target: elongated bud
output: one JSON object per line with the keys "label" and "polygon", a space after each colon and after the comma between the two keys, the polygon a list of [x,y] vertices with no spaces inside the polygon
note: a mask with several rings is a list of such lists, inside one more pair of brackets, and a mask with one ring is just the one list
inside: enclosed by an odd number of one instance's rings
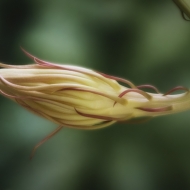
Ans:
{"label": "elongated bud", "polygon": [[[117,122],[130,121],[128,120],[144,117],[150,117],[175,113],[180,111],[184,111],[190,108],[190,94],[188,89],[180,86],[173,89],[164,94],[159,93],[155,87],[148,85],[135,86],[134,84],[127,80],[102,73],[96,72],[92,70],[75,66],[55,64],[38,59],[25,51],[26,54],[35,61],[35,64],[19,66],[0,64],[3,69],[0,69],[0,93],[4,96],[11,99],[32,112],[62,126],[72,127],[82,129],[93,129],[105,127]],[[157,92],[155,93],[150,93],[140,90],[143,88],[150,88]],[[169,95],[173,92],[178,90],[184,90],[184,93],[176,95]],[[125,83],[127,87],[126,87],[118,83],[119,82]]]}
{"label": "elongated bud", "polygon": [[190,1],[188,0],[173,0],[176,5],[177,5],[181,12],[184,19],[187,20],[189,19],[186,19],[185,14],[190,20]]}

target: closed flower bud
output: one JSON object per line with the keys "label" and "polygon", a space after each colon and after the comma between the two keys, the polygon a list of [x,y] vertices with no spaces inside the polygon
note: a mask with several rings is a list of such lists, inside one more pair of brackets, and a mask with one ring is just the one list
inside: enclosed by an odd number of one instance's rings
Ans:
{"label": "closed flower bud", "polygon": [[[136,86],[128,80],[108,75],[88,69],[76,66],[55,64],[41,60],[24,51],[27,55],[35,61],[35,64],[19,66],[0,64],[1,67],[0,72],[0,93],[6,97],[11,99],[30,111],[59,125],[60,127],[37,145],[34,150],[41,144],[47,140],[62,128],[63,126],[81,129],[94,129],[106,127],[116,122],[122,122],[129,121],[140,118],[150,118],[154,116],[164,115],[186,110],[190,108],[190,94],[188,89],[180,86],[173,89],[164,94],[159,93],[157,89],[150,85],[146,85]],[[185,90],[185,93],[177,95],[169,95],[173,92],[178,90]],[[140,90],[143,88],[150,88],[157,92],[155,93],[150,93]],[[122,86],[120,83],[127,84]]]}

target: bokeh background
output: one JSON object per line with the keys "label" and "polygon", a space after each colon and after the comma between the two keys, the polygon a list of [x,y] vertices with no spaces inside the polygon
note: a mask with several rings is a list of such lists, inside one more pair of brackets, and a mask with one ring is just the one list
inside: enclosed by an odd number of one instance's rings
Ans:
{"label": "bokeh background", "polygon": [[[19,46],[23,47],[28,51],[42,59],[60,63],[68,63],[98,70],[110,74],[126,78],[138,85],[147,83],[157,86],[163,93],[179,84],[190,88],[190,22],[183,20],[177,7],[172,1],[158,0],[136,0],[116,1],[112,0],[90,1],[48,0],[44,1],[30,0],[0,0],[0,61],[9,64],[26,64],[32,61],[21,52]],[[26,111],[18,105],[1,96],[0,103],[0,190],[7,190],[129,190],[141,190],[190,189],[190,111],[169,116],[155,118],[146,123],[138,124],[117,124],[101,130],[85,131],[66,128],[38,149],[34,158],[30,161],[29,156],[34,145],[57,127],[53,124]]]}

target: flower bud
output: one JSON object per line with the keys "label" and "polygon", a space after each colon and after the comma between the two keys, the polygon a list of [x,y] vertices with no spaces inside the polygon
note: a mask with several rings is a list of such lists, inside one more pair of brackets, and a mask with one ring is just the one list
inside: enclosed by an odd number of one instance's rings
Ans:
{"label": "flower bud", "polygon": [[185,15],[190,19],[190,1],[188,0],[173,0],[176,5],[177,5],[181,12],[184,19],[190,21],[187,19],[186,19]]}
{"label": "flower bud", "polygon": [[[128,80],[108,75],[88,69],[76,66],[55,64],[41,60],[26,52],[25,53],[34,60],[36,64],[17,66],[1,64],[0,65],[3,69],[0,69],[0,93],[6,97],[11,99],[30,111],[55,123],[64,126],[82,129],[95,129],[105,127],[117,122],[122,122],[145,117],[150,117],[168,114],[186,110],[190,108],[190,97],[189,90],[183,87],[177,87],[165,94],[159,93],[157,89],[150,85],[146,85],[136,86]],[[154,89],[157,93],[149,93],[140,89],[145,87]],[[185,90],[185,93],[177,95],[168,95],[177,90]],[[118,82],[126,84],[129,87],[126,87],[118,83]]]}

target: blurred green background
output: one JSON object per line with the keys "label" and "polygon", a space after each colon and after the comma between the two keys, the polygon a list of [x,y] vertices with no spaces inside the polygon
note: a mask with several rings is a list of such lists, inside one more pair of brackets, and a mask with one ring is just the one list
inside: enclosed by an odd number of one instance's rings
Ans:
{"label": "blurred green background", "polygon": [[[190,22],[183,20],[178,9],[172,1],[158,0],[134,0],[118,1],[114,0],[90,1],[48,0],[44,1],[30,0],[0,0],[0,61],[9,64],[26,64],[32,61],[21,52],[19,46],[23,47],[28,51],[42,59],[60,63],[68,63],[94,69],[109,74],[126,78],[138,85],[148,83],[157,86],[163,93],[179,84],[190,88]],[[190,189],[190,111],[169,116],[155,118],[148,122],[140,124],[117,124],[101,130],[85,131],[66,128],[38,149],[34,158],[30,161],[29,156],[34,145],[57,127],[53,124],[28,112],[18,105],[1,96],[0,105],[0,190],[124,190],[141,190]]]}

